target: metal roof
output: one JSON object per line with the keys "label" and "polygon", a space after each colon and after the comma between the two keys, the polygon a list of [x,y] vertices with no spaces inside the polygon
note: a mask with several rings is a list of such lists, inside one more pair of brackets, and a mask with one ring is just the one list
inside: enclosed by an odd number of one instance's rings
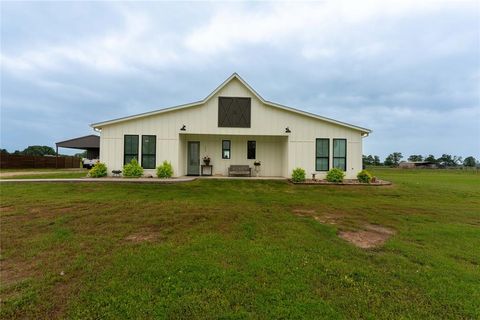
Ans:
{"label": "metal roof", "polygon": [[96,123],[91,124],[90,126],[95,129],[100,129],[104,126],[116,123],[163,113],[198,106],[204,104],[218,92],[228,83],[232,80],[235,79],[239,80],[245,87],[253,93],[253,95],[263,103],[267,105],[309,117],[357,130],[368,135],[372,130],[332,119],[315,114],[307,112],[294,108],[286,106],[266,100],[261,96],[243,79],[236,73],[234,73],[228,78],[204,99],[196,102],[181,105],[167,108],[160,109],[149,112],[119,118]]}
{"label": "metal roof", "polygon": [[56,142],[56,146],[59,147],[77,149],[91,149],[100,148],[100,137],[96,135],[89,135],[81,137],[80,137],[67,140],[59,142]]}

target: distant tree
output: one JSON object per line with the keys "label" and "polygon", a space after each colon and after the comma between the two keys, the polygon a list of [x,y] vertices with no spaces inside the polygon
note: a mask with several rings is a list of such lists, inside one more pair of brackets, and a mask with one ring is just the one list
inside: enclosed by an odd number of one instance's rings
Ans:
{"label": "distant tree", "polygon": [[374,163],[374,157],[371,155],[370,154],[367,158],[370,165],[373,165]]}
{"label": "distant tree", "polygon": [[366,155],[362,155],[362,162],[363,166],[371,165],[371,163],[369,163],[368,157]]}
{"label": "distant tree", "polygon": [[395,152],[387,156],[387,157],[384,162],[385,165],[390,166],[398,166],[398,165],[400,161],[403,157],[401,153],[399,152]]}
{"label": "distant tree", "polygon": [[85,151],[83,152],[74,154],[75,157],[84,158],[88,157],[87,156],[87,151]]}
{"label": "distant tree", "polygon": [[467,167],[475,167],[477,165],[477,161],[476,160],[473,156],[468,156],[470,157],[466,157],[463,162],[463,165]]}
{"label": "distant tree", "polygon": [[389,166],[393,166],[394,164],[393,160],[393,156],[391,153],[390,155],[386,157],[384,161],[384,165]]}
{"label": "distant tree", "polygon": [[9,152],[5,149],[0,149],[0,153],[5,154],[9,154]]}
{"label": "distant tree", "polygon": [[362,157],[363,163],[364,166],[371,165],[375,164],[374,163],[374,157],[372,155],[368,155],[368,156],[363,155]]}
{"label": "distant tree", "polygon": [[463,158],[460,156],[453,156],[453,161],[455,166],[460,165],[463,163]]}
{"label": "distant tree", "polygon": [[364,166],[378,166],[382,164],[380,160],[379,156],[375,155],[367,155],[369,156],[363,155],[362,158],[362,162]]}
{"label": "distant tree", "polygon": [[395,152],[393,153],[394,157],[394,160],[397,165],[403,157],[402,153],[400,152]]}
{"label": "distant tree", "polygon": [[408,157],[408,161],[415,162],[419,162],[423,161],[423,156],[421,155],[411,155]]}
{"label": "distant tree", "polygon": [[21,155],[24,153],[20,152],[22,151],[16,150],[12,153],[15,155]]}
{"label": "distant tree", "polygon": [[54,155],[56,154],[55,150],[51,147],[47,146],[41,146],[36,145],[32,146],[29,146],[21,152],[25,155],[35,156]]}
{"label": "distant tree", "polygon": [[451,155],[447,154],[442,154],[442,156],[437,159],[438,164],[439,164],[446,167],[456,166],[456,163],[454,159]]}
{"label": "distant tree", "polygon": [[437,158],[436,160],[435,156],[430,154],[431,155],[426,156],[424,159],[424,161],[428,162],[437,163]]}

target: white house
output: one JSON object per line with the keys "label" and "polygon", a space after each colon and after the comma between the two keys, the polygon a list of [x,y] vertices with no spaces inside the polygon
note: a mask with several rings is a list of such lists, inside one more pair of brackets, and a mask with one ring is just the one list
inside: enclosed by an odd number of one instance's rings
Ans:
{"label": "white house", "polygon": [[92,124],[91,127],[100,132],[100,161],[106,164],[109,170],[121,170],[124,164],[136,157],[147,173],[155,175],[155,168],[165,160],[171,162],[174,170],[174,176],[199,175],[201,171],[202,159],[206,156],[211,158],[213,175],[227,175],[229,166],[248,165],[253,168],[254,161],[261,161],[260,176],[270,176],[289,177],[293,169],[299,167],[305,169],[308,176],[315,172],[318,178],[324,177],[329,169],[336,167],[346,171],[346,178],[355,178],[357,173],[362,169],[362,138],[368,136],[371,130],[295,109],[265,100],[235,72],[224,82],[204,99],[200,101],[145,113]]}

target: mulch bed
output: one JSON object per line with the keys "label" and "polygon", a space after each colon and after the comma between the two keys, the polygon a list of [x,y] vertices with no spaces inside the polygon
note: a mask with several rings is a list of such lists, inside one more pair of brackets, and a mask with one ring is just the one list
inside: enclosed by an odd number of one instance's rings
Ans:
{"label": "mulch bed", "polygon": [[377,179],[375,182],[367,183],[362,183],[355,179],[344,179],[344,181],[340,183],[330,182],[320,179],[308,179],[303,182],[294,182],[290,179],[289,181],[294,184],[316,185],[345,185],[366,186],[382,186],[391,185],[392,183],[388,181],[384,180]]}

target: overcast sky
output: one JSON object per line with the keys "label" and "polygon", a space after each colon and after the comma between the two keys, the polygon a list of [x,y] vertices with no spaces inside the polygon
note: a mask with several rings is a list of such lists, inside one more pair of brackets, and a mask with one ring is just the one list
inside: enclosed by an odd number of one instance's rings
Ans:
{"label": "overcast sky", "polygon": [[295,3],[203,3],[193,2],[171,3],[70,2],[56,3],[1,2],[1,147],[12,151],[36,144],[53,146],[56,141],[93,133],[90,123],[190,102],[202,99],[231,74],[237,72],[266,99],[321,115],[372,129],[373,133],[364,140],[364,153],[384,156],[396,150],[406,155],[431,153],[439,157],[443,153],[480,158],[480,2],[451,1],[447,2],[416,1],[388,2],[353,1],[349,2]]}

